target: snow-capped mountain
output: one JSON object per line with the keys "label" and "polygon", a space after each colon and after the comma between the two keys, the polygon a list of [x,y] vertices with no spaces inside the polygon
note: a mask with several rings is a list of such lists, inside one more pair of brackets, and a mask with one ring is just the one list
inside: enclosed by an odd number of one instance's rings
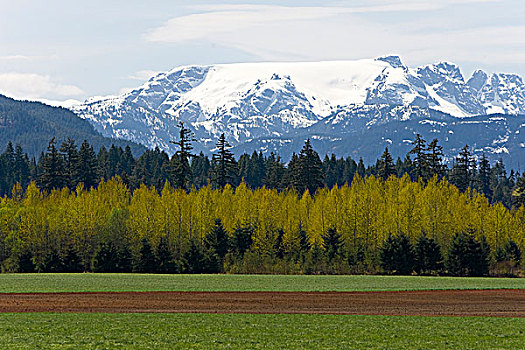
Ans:
{"label": "snow-capped mountain", "polygon": [[[249,151],[254,149],[266,151],[275,150],[294,144],[293,140],[308,137],[322,141],[321,133],[328,133],[327,145],[334,145],[347,134],[364,135],[370,129],[379,130],[389,125],[389,131],[411,124],[432,125],[435,134],[440,127],[447,138],[454,133],[453,126],[472,124],[480,115],[486,127],[494,124],[489,114],[514,115],[525,115],[525,83],[520,76],[508,74],[488,74],[478,69],[467,81],[456,64],[445,62],[414,68],[407,67],[398,56],[386,56],[375,59],[347,61],[284,63],[250,63],[179,67],[153,77],[141,87],[120,96],[92,99],[72,108],[76,113],[88,120],[105,136],[128,139],[152,147],[159,147],[171,153],[175,150],[169,140],[176,140],[178,120],[182,121],[194,130],[202,150],[208,151],[214,147],[215,140],[222,133],[239,149]],[[519,131],[525,119],[518,117],[517,130],[505,130],[505,135],[493,135],[496,144],[480,144],[476,149],[496,154],[509,152],[503,141],[511,133],[518,135],[521,151],[525,150],[525,142]],[[354,150],[346,148],[338,151],[341,155],[352,154]],[[393,140],[390,134],[383,133],[382,140]],[[328,151],[335,147],[323,147]]]}

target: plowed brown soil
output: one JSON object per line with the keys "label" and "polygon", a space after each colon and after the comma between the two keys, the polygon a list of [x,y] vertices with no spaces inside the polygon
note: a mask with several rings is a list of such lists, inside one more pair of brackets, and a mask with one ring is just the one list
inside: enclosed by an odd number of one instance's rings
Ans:
{"label": "plowed brown soil", "polygon": [[525,290],[451,290],[447,291],[370,292],[193,292],[168,292],[70,293],[0,294],[0,312],[108,312],[112,313],[145,312],[214,313],[301,313],[334,314],[389,315],[462,316],[525,317]]}

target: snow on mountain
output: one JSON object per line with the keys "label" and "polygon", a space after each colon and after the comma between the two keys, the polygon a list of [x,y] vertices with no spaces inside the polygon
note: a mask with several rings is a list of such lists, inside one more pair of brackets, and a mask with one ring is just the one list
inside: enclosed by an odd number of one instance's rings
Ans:
{"label": "snow on mountain", "polygon": [[231,143],[237,146],[259,139],[279,139],[278,143],[288,136],[329,127],[333,134],[347,130],[361,130],[394,121],[400,122],[428,118],[442,113],[458,120],[494,113],[517,115],[525,113],[525,83],[520,76],[508,74],[490,74],[477,70],[467,82],[458,66],[447,61],[415,68],[408,68],[398,56],[385,56],[374,59],[347,61],[284,63],[250,63],[179,67],[165,73],[158,74],[137,89],[123,95],[91,99],[72,108],[76,113],[88,120],[105,136],[123,138],[173,152],[173,145],[168,141],[176,139],[178,121],[182,121],[193,129],[204,150],[212,149],[218,135],[224,132]]}

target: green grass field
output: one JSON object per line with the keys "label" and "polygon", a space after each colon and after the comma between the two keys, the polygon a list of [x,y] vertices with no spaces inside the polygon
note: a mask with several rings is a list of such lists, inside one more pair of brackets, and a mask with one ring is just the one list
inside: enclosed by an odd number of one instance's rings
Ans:
{"label": "green grass field", "polygon": [[391,276],[322,276],[300,275],[285,276],[281,275],[152,275],[130,274],[0,274],[0,293],[25,292],[70,292],[93,291],[369,291],[402,290],[461,289],[489,289],[506,288],[525,289],[525,279],[509,278],[465,278],[443,277]]}
{"label": "green grass field", "polygon": [[171,349],[219,349],[223,348],[244,349],[466,349],[525,349],[525,319],[476,318],[354,316],[308,315],[244,315],[184,314],[0,314],[0,348],[5,349]]}

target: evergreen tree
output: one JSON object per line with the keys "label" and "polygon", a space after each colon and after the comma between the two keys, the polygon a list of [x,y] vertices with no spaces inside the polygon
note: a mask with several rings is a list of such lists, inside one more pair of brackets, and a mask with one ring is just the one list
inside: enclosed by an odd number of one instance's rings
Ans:
{"label": "evergreen tree", "polygon": [[209,158],[202,153],[192,158],[191,165],[191,169],[193,177],[192,181],[194,185],[198,188],[208,185],[209,180],[211,165]]}
{"label": "evergreen tree", "polygon": [[329,158],[326,154],[323,160],[323,168],[325,183],[328,188],[332,188],[334,186],[339,183],[338,160],[333,152]]}
{"label": "evergreen tree", "polygon": [[132,272],[133,268],[133,257],[130,249],[129,248],[128,244],[126,243],[121,246],[117,251],[117,265],[116,272],[124,273],[128,273]]}
{"label": "evergreen tree", "polygon": [[111,173],[110,169],[110,165],[109,154],[106,148],[107,147],[102,146],[99,150],[98,154],[97,155],[97,166],[99,170],[100,168],[100,177],[106,180],[108,180],[112,178],[114,174]]}
{"label": "evergreen tree", "polygon": [[500,262],[505,261],[513,261],[517,265],[519,265],[521,261],[521,251],[518,245],[511,239],[509,239],[504,246],[499,248],[495,253],[496,261]]}
{"label": "evergreen tree", "polygon": [[50,140],[46,153],[39,162],[41,171],[38,181],[39,184],[42,189],[49,192],[54,189],[59,189],[63,187],[67,184],[67,175],[65,170],[64,159],[62,155],[58,151],[55,146],[55,140],[54,138]]}
{"label": "evergreen tree", "polygon": [[175,263],[174,258],[169,248],[168,243],[166,237],[161,237],[161,239],[157,249],[158,267],[157,272],[165,274],[170,274],[178,272],[177,267]]}
{"label": "evergreen tree", "polygon": [[490,164],[484,152],[480,158],[479,165],[479,172],[478,170],[476,185],[477,183],[477,190],[484,195],[491,201],[492,197],[490,187],[490,177],[491,169]]}
{"label": "evergreen tree", "polygon": [[85,139],[80,148],[78,155],[77,180],[76,178],[76,183],[83,183],[86,189],[94,188],[98,184],[99,178],[99,171],[97,158],[93,148]]}
{"label": "evergreen tree", "polygon": [[68,139],[61,144],[60,151],[64,158],[66,185],[70,190],[76,189],[78,174],[78,163],[79,159],[78,150],[74,140],[67,138]]}
{"label": "evergreen tree", "polygon": [[81,259],[78,253],[78,252],[73,246],[69,245],[67,249],[66,254],[64,257],[62,262],[63,266],[63,272],[75,273],[76,272],[83,272],[83,268]]}
{"label": "evergreen tree", "polygon": [[118,263],[119,259],[117,250],[112,243],[108,243],[102,242],[99,246],[95,254],[93,261],[93,271],[103,273],[117,272],[118,268]]}
{"label": "evergreen tree", "polygon": [[215,254],[222,260],[225,256],[228,250],[228,234],[224,228],[220,219],[216,219],[215,224],[212,229],[211,232],[206,235],[204,239],[204,247],[209,250],[211,250]]}
{"label": "evergreen tree", "polygon": [[16,272],[23,273],[30,273],[35,272],[35,265],[33,261],[33,256],[32,252],[28,249],[24,249],[23,251],[18,254],[16,270]]}
{"label": "evergreen tree", "polygon": [[14,161],[13,176],[13,180],[15,183],[17,182],[25,189],[29,183],[31,175],[30,162],[28,156],[23,151],[21,146],[18,143],[15,148]]}
{"label": "evergreen tree", "polygon": [[306,231],[301,228],[303,227],[299,227],[299,233],[298,231],[299,241],[299,245],[300,251],[304,254],[308,253],[310,251],[311,247],[311,245],[308,239]]}
{"label": "evergreen tree", "polygon": [[284,257],[285,249],[283,241],[284,234],[284,230],[282,228],[277,231],[277,234],[273,249],[276,258],[282,259]]}
{"label": "evergreen tree", "polygon": [[435,139],[427,145],[427,155],[428,177],[430,178],[436,175],[439,180],[445,175],[446,167],[442,162],[442,158],[444,154],[442,146],[438,145],[438,141],[439,140]]}
{"label": "evergreen tree", "polygon": [[135,267],[135,271],[141,273],[152,273],[157,272],[158,262],[157,264],[157,259],[155,255],[151,245],[147,238],[143,238],[142,241],[140,252],[137,263]]}
{"label": "evergreen tree", "polygon": [[468,145],[465,145],[462,149],[459,155],[456,159],[456,161],[451,170],[450,176],[450,180],[459,190],[463,192],[471,185],[472,179],[474,161],[470,153]]}
{"label": "evergreen tree", "polygon": [[472,234],[459,233],[455,235],[449,250],[447,260],[447,269],[450,274],[460,276],[480,276],[488,274],[490,249],[486,249],[488,248],[486,241],[482,241],[483,245],[475,240]]}
{"label": "evergreen tree", "polygon": [[513,201],[514,204],[518,207],[524,205],[525,205],[525,171],[517,181],[516,184],[512,193]]}
{"label": "evergreen tree", "polygon": [[272,152],[266,161],[266,165],[265,167],[267,170],[265,175],[263,179],[263,185],[267,187],[267,188],[281,190],[283,189],[283,179],[285,175],[285,168],[279,156]]}
{"label": "evergreen tree", "polygon": [[235,228],[233,232],[232,237],[230,241],[231,250],[241,258],[244,256],[245,252],[249,250],[252,244],[253,228],[249,224],[245,224]]}
{"label": "evergreen tree", "polygon": [[201,249],[200,244],[196,240],[192,239],[190,243],[190,247],[188,251],[184,254],[185,268],[185,273],[200,273],[204,272],[205,262],[205,257]]}
{"label": "evergreen tree", "polygon": [[366,177],[365,176],[366,170],[364,164],[364,162],[362,158],[360,158],[358,163],[356,171],[358,175],[362,178]]}
{"label": "evergreen tree", "polygon": [[426,142],[419,133],[417,134],[415,139],[412,143],[414,147],[410,150],[408,154],[414,156],[414,159],[412,161],[413,168],[412,173],[414,179],[417,180],[421,179],[425,181],[428,179],[428,157],[426,153]]}
{"label": "evergreen tree", "polygon": [[228,184],[234,184],[235,180],[235,176],[234,175],[236,167],[236,163],[233,154],[230,150],[231,146],[226,140],[223,132],[220,137],[216,145],[217,149],[217,153],[213,154],[214,174],[214,181],[218,188],[224,188]]}
{"label": "evergreen tree", "polygon": [[178,149],[170,161],[168,166],[170,178],[174,187],[187,190],[192,179],[192,174],[189,160],[195,156],[191,151],[193,150],[192,142],[195,142],[194,133],[189,129],[185,127],[181,120],[178,125],[179,129],[179,140],[170,142],[178,146]]}
{"label": "evergreen tree", "polygon": [[393,163],[393,159],[390,153],[389,152],[388,147],[385,147],[385,150],[382,155],[379,161],[378,172],[378,176],[384,180],[386,180],[391,176],[396,174],[396,172],[395,167]]}
{"label": "evergreen tree", "polygon": [[63,260],[59,254],[56,248],[53,247],[48,251],[43,260],[40,266],[38,266],[38,270],[41,272],[53,273],[57,273],[64,272],[64,267]]}
{"label": "evergreen tree", "polygon": [[442,269],[443,265],[443,259],[440,248],[438,244],[434,239],[430,238],[429,239],[424,233],[418,240],[414,248],[414,264],[415,270],[419,273],[429,273],[438,271]]}
{"label": "evergreen tree", "polygon": [[338,233],[336,227],[332,227],[327,230],[326,234],[322,235],[323,244],[329,262],[340,256],[342,247],[343,247],[343,243],[342,234]]}
{"label": "evergreen tree", "polygon": [[389,234],[388,238],[384,242],[380,250],[380,255],[381,265],[383,269],[391,273],[394,272],[398,274],[410,274],[414,268],[414,261],[413,248],[407,236],[403,234],[396,237]]}
{"label": "evergreen tree", "polygon": [[324,187],[324,175],[322,169],[322,163],[317,152],[314,151],[312,147],[309,139],[307,139],[299,155],[295,171],[296,171],[293,181],[294,181],[293,185],[298,193],[303,193],[306,189],[313,196],[318,189]]}

